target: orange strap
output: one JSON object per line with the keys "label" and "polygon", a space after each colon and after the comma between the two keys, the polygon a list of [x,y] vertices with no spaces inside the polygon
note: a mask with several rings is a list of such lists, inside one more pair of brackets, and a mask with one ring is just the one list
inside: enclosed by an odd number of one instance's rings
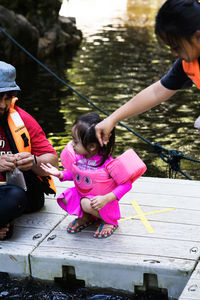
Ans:
{"label": "orange strap", "polygon": [[14,107],[15,103],[18,99],[18,98],[14,97],[16,98],[12,98],[12,100],[9,112],[8,119],[8,124],[12,135],[16,146],[18,150],[18,152],[30,152],[31,154],[31,149],[30,136],[21,117]]}
{"label": "orange strap", "polygon": [[194,60],[196,61],[188,62],[190,63],[183,61],[185,60],[182,60],[182,64],[184,72],[185,72],[190,79],[194,82],[198,89],[200,89],[200,68],[198,59]]}
{"label": "orange strap", "polygon": [[[13,138],[18,151],[19,152],[27,152],[31,153],[31,147],[30,136],[21,117],[14,107],[15,103],[18,99],[18,98],[14,97],[16,98],[12,98],[12,100],[9,112],[8,119],[8,124]],[[46,183],[49,189],[49,193],[56,193],[56,190],[54,182],[52,176],[47,176],[46,179]],[[45,181],[43,179],[38,176],[38,177],[41,181]]]}
{"label": "orange strap", "polygon": [[45,193],[50,194],[48,193],[52,194],[56,194],[56,189],[54,181],[52,176],[44,176],[46,177],[42,176],[43,177],[37,176],[44,184],[46,184],[48,191],[45,191]]}

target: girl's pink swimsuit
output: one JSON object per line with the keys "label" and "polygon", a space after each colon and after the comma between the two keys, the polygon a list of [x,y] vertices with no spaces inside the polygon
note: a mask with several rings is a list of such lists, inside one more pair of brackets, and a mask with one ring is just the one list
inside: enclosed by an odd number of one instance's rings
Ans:
{"label": "girl's pink swimsuit", "polygon": [[[117,199],[108,203],[102,208],[99,211],[101,218],[107,223],[118,225],[118,221],[120,218],[119,199],[131,189],[132,183],[146,171],[146,166],[133,150],[128,150],[114,160],[111,156],[101,167],[96,167],[100,162],[102,157],[97,154],[88,159],[84,156],[75,154],[71,143],[70,141],[61,154],[61,160],[63,167],[68,170],[63,171],[63,181],[69,180],[73,180],[75,184],[75,187],[69,188],[60,195],[57,200],[59,205],[70,214],[76,215],[81,219],[83,212],[81,205],[81,199],[85,197],[90,199],[98,195],[103,195],[112,192],[116,195]],[[65,198],[65,202],[61,201]]]}

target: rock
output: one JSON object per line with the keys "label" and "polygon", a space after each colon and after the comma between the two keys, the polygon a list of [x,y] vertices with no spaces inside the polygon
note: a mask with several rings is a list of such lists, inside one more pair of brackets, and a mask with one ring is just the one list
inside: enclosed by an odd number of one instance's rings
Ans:
{"label": "rock", "polygon": [[[59,16],[59,11],[61,6],[61,2],[57,0],[50,0],[46,1],[40,0],[35,1],[29,0],[24,1],[18,0],[9,1],[5,0],[1,0],[1,2],[4,6],[0,5],[0,26],[6,31],[18,42],[26,49],[39,59],[51,56],[57,51],[64,51],[70,47],[78,47],[82,39],[82,32],[76,28],[75,17],[68,18]],[[1,43],[0,54],[2,58],[16,65],[23,63],[30,59],[27,55],[12,42],[2,33],[0,33],[0,41]]]}
{"label": "rock", "polygon": [[67,17],[59,16],[59,19],[58,19],[62,29],[66,32],[70,34],[71,34],[75,33],[77,29],[76,28],[75,23],[72,21],[73,20]]}
{"label": "rock", "polygon": [[75,34],[70,42],[70,46],[71,45],[75,47],[77,46],[81,43],[81,39],[80,35],[77,35]]}
{"label": "rock", "polygon": [[[37,55],[38,43],[39,37],[39,33],[36,27],[33,26],[24,16],[20,15],[8,10],[4,7],[0,5],[0,26],[5,30],[20,44],[34,55]],[[0,43],[1,41],[0,53],[1,57],[5,57],[5,59],[13,62],[25,62],[27,59],[27,55],[23,53],[21,49],[20,49],[1,32],[0,35]]]}

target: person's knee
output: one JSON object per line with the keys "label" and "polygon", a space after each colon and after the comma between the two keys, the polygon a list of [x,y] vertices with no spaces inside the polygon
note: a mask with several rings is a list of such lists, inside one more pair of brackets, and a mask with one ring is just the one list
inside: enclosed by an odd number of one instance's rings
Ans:
{"label": "person's knee", "polygon": [[[5,212],[6,210],[9,212],[13,215],[16,215],[16,217],[20,216],[22,214],[26,207],[27,203],[27,198],[26,194],[24,190],[16,186],[8,186],[8,188],[5,194],[6,201],[5,208]],[[14,212],[15,210],[15,214]]]}
{"label": "person's knee", "polygon": [[81,201],[81,206],[83,210],[84,211],[88,213],[90,213],[92,209],[90,204],[90,200],[87,198],[82,198]]}
{"label": "person's knee", "polygon": [[7,185],[5,186],[0,188],[0,225],[5,224],[6,224],[11,221],[20,216],[21,216],[25,209],[27,204],[27,199],[25,191],[24,192],[21,188],[11,185]]}
{"label": "person's knee", "polygon": [[82,198],[81,201],[81,206],[83,210],[83,211],[96,217],[99,218],[100,216],[99,212],[91,207],[91,203],[90,199],[86,198]]}
{"label": "person's knee", "polygon": [[26,194],[24,190],[16,186],[14,188],[10,189],[9,194],[8,192],[8,197],[13,200],[12,201],[13,206],[14,206],[19,210],[24,210],[27,204],[27,198]]}

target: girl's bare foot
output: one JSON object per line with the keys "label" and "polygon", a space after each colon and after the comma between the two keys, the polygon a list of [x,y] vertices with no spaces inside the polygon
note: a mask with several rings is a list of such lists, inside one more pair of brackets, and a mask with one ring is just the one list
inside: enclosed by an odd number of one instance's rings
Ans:
{"label": "girl's bare foot", "polygon": [[90,216],[92,215],[84,213],[82,218],[77,218],[71,222],[69,224],[67,228],[67,232],[70,233],[76,233],[81,231],[85,228],[94,223],[95,219]]}
{"label": "girl's bare foot", "polygon": [[114,233],[113,232],[119,227],[112,224],[104,223],[103,223],[99,225],[95,233],[94,232],[94,237],[97,238],[105,238],[110,236]]}

